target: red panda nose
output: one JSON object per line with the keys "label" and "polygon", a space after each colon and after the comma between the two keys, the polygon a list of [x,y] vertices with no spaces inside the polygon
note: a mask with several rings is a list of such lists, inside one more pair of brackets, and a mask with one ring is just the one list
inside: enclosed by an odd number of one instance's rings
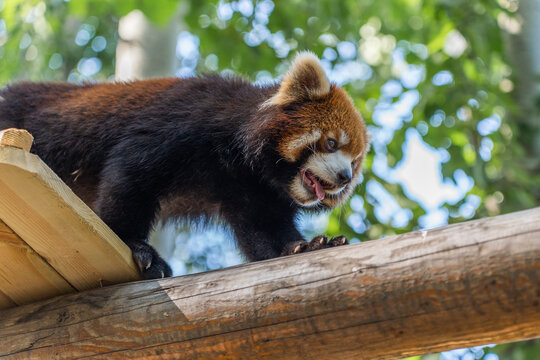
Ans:
{"label": "red panda nose", "polygon": [[345,185],[351,182],[352,178],[351,170],[350,169],[346,169],[339,172],[338,172],[337,176],[339,185]]}

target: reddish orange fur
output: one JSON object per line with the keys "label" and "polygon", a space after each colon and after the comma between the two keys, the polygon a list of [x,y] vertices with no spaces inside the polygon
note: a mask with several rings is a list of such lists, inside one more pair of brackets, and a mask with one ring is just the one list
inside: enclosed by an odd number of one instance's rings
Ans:
{"label": "reddish orange fur", "polygon": [[180,79],[168,78],[162,79],[153,79],[144,81],[125,83],[104,83],[96,84],[90,87],[79,87],[71,91],[69,96],[61,101],[56,101],[50,106],[56,106],[58,110],[67,112],[75,108],[85,107],[90,122],[93,118],[99,118],[101,114],[108,112],[112,109],[116,109],[123,112],[124,108],[119,105],[118,99],[122,99],[128,102],[134,107],[140,108],[152,103],[156,96],[160,96],[160,92],[180,81]]}
{"label": "reddish orange fur", "polygon": [[[312,53],[299,53],[281,83],[269,86],[257,86],[238,78],[210,75],[187,79],[163,79],[111,84],[26,83],[14,84],[0,90],[0,128],[13,127],[26,128],[36,136],[33,150],[79,195],[94,208],[99,215],[131,247],[135,259],[145,277],[153,278],[171,274],[169,267],[145,241],[156,215],[175,215],[188,220],[219,218],[229,223],[243,251],[250,260],[258,260],[331,246],[315,241],[308,244],[296,228],[294,220],[301,209],[316,211],[334,208],[347,200],[358,182],[361,163],[368,148],[368,137],[364,123],[344,90],[329,82],[318,59]],[[330,147],[326,140],[331,137],[338,142]]]}
{"label": "reddish orange fur", "polygon": [[[348,144],[342,146],[340,149],[348,154],[354,159],[360,154],[362,154],[358,162],[361,162],[369,147],[369,137],[364,123],[361,116],[354,107],[351,99],[342,88],[332,85],[329,93],[313,102],[308,106],[302,107],[293,119],[283,120],[291,126],[285,126],[289,131],[285,130],[279,147],[281,155],[286,158],[297,159],[303,149],[295,149],[295,152],[288,151],[287,144],[295,138],[312,130],[317,129],[321,131],[322,135],[318,143],[320,149],[324,149],[324,143],[329,135],[333,135],[335,139],[340,140],[341,129],[347,134],[350,140]],[[282,117],[287,117],[283,113]]]}

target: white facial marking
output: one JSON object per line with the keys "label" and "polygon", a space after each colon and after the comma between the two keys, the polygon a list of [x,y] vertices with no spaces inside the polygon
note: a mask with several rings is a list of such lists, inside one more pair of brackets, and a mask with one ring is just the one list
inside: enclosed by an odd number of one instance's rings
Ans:
{"label": "white facial marking", "polygon": [[3,101],[5,101],[5,97],[4,99],[1,95],[0,98],[0,102]]}
{"label": "white facial marking", "polygon": [[[313,153],[305,164],[305,170],[309,170],[312,174],[328,183],[333,184],[337,184],[337,174],[345,169],[352,171],[351,166],[351,156],[339,150],[334,153]],[[290,190],[293,197],[296,202],[305,207],[315,206],[321,202],[332,207],[336,205],[337,198],[326,198],[322,200],[318,200],[314,193],[306,188],[300,172],[295,177],[290,186]],[[358,176],[353,176],[352,180],[349,184],[341,186],[337,185],[333,188],[325,187],[324,192],[329,195],[339,195],[340,199],[348,198],[358,181]]]}
{"label": "white facial marking", "polygon": [[299,137],[295,138],[286,145],[286,149],[288,153],[295,153],[299,149],[303,149],[316,142],[320,139],[321,135],[321,130],[315,129],[310,132]]}
{"label": "white facial marking", "polygon": [[341,134],[340,143],[342,145],[347,145],[350,141],[350,139],[346,132],[343,130],[341,130]]}
{"label": "white facial marking", "polygon": [[[351,157],[339,150],[334,153],[318,153],[311,155],[309,159],[306,163],[305,168],[321,179],[329,183],[334,184],[337,182],[337,174],[346,169],[352,172]],[[325,192],[329,194],[337,194],[343,191],[348,185],[338,186],[331,189],[325,189]]]}
{"label": "white facial marking", "polygon": [[351,157],[340,150],[333,153],[317,153],[312,155],[306,163],[306,168],[309,169],[317,176],[328,182],[334,183],[335,181],[336,174],[345,169],[349,169],[351,172]]}

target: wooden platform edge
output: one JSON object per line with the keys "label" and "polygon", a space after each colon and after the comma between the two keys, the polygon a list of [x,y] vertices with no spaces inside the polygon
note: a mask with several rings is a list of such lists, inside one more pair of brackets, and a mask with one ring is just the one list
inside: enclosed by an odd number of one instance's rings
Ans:
{"label": "wooden platform edge", "polygon": [[0,254],[2,254],[0,262],[0,309],[33,302],[53,297],[62,294],[70,293],[76,290],[38,254],[25,242],[16,234],[0,219]]}
{"label": "wooden platform edge", "polygon": [[457,348],[540,337],[540,208],[511,214],[395,236],[374,241],[259,262],[212,272],[174,278],[128,283],[61,297],[0,312],[0,357],[7,359],[37,359],[53,354],[57,359],[96,358],[274,359],[394,359]]}
{"label": "wooden platform edge", "polygon": [[33,136],[27,131],[23,129],[17,129],[11,128],[0,131],[0,146],[10,146],[28,151],[30,151],[33,141]]}
{"label": "wooden platform edge", "polygon": [[36,156],[27,151],[29,141],[25,134],[30,135],[24,130],[7,129],[0,133],[0,217],[5,223],[74,287],[79,290],[83,290],[110,284],[141,279],[128,247],[100,220],[98,216],[63,183],[59,177]]}

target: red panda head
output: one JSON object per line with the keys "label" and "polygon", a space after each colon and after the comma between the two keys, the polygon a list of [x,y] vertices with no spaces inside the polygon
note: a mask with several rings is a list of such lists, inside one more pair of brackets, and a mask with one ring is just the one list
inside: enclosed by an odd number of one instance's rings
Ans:
{"label": "red panda head", "polygon": [[275,94],[262,106],[275,106],[279,111],[272,130],[277,134],[277,151],[280,157],[291,163],[298,163],[298,171],[288,186],[289,195],[302,207],[321,207],[333,208],[348,199],[359,180],[362,162],[369,147],[369,140],[365,125],[361,116],[354,107],[353,103],[344,90],[329,82],[317,57],[309,52],[302,52],[297,55]]}

